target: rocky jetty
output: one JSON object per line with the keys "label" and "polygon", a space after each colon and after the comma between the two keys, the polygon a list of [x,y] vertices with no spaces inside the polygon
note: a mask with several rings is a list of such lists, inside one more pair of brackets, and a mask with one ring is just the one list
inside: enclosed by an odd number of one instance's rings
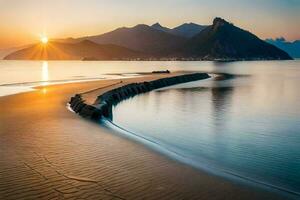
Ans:
{"label": "rocky jetty", "polygon": [[152,81],[139,83],[132,83],[106,92],[100,95],[96,100],[94,104],[90,105],[86,104],[84,100],[80,94],[77,94],[73,97],[71,99],[69,103],[74,112],[85,118],[94,120],[98,120],[104,117],[111,119],[112,117],[112,106],[115,105],[121,101],[139,94],[145,93],[157,89],[178,84],[183,83],[209,78],[209,75],[206,73],[195,73],[191,74],[187,74],[173,77],[165,78],[160,79]]}

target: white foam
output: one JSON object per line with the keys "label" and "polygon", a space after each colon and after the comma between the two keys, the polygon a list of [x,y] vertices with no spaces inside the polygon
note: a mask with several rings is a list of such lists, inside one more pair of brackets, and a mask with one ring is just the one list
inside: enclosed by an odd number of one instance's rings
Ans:
{"label": "white foam", "polygon": [[66,107],[70,112],[75,113],[71,107],[70,103],[67,103]]}

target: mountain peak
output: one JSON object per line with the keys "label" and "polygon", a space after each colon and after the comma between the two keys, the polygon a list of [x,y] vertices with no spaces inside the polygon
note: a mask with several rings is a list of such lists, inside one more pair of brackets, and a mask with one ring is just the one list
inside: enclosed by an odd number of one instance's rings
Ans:
{"label": "mountain peak", "polygon": [[133,27],[134,28],[149,28],[149,26],[145,24],[139,24]]}
{"label": "mountain peak", "polygon": [[198,24],[191,22],[187,23],[185,23],[180,26],[192,25],[195,26],[200,26]]}
{"label": "mountain peak", "polygon": [[275,40],[281,42],[287,42],[287,40],[283,37],[278,37],[280,38],[276,38]]}
{"label": "mountain peak", "polygon": [[170,32],[172,30],[168,28],[163,26],[159,23],[158,22],[154,24],[150,27],[152,28],[160,31],[166,32]]}
{"label": "mountain peak", "polygon": [[86,45],[90,45],[93,44],[91,45],[95,44],[97,44],[87,39],[85,39],[77,43],[80,44]]}
{"label": "mountain peak", "polygon": [[161,24],[158,22],[154,24],[150,27],[157,28],[163,28]]}
{"label": "mountain peak", "polygon": [[188,38],[191,38],[201,32],[206,26],[199,25],[194,23],[185,23],[172,29],[172,33],[178,35]]}
{"label": "mountain peak", "polygon": [[224,18],[216,17],[213,21],[213,26],[216,27],[224,26],[225,25],[229,25],[230,23],[223,19]]}
{"label": "mountain peak", "polygon": [[253,34],[245,30],[239,28],[230,23],[223,19],[218,17],[214,19],[212,26],[209,26],[188,41],[182,49],[183,55],[197,58],[206,59],[239,60],[258,60],[265,59],[270,60],[275,59],[273,60],[283,59],[281,60],[291,59],[291,57],[285,52],[261,40]]}

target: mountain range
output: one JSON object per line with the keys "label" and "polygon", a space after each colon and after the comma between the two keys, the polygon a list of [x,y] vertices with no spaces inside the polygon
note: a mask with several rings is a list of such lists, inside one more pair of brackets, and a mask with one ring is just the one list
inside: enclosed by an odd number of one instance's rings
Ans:
{"label": "mountain range", "polygon": [[296,40],[292,42],[286,41],[286,39],[282,37],[281,38],[273,39],[268,39],[265,41],[285,51],[291,56],[294,58],[300,58],[300,40]]}
{"label": "mountain range", "polygon": [[204,29],[207,27],[207,26],[195,24],[196,23],[185,23],[179,26],[172,29],[165,27],[164,27],[158,23],[156,23],[151,26],[151,27],[158,30],[169,33],[179,36],[181,36],[187,38],[191,38],[199,33]]}
{"label": "mountain range", "polygon": [[103,34],[95,36],[88,37],[78,38],[78,40],[89,40],[99,44],[113,44],[121,46],[146,53],[155,56],[165,56],[175,49],[179,47],[185,43],[187,39],[183,37],[175,35],[162,31],[158,30],[147,25],[140,24],[131,28],[120,28],[108,33]]}
{"label": "mountain range", "polygon": [[72,38],[53,40],[47,45],[38,44],[12,53],[5,57],[5,59],[30,59],[41,60],[45,59],[52,60],[67,60],[71,59],[92,60],[138,60],[160,60],[162,59],[173,60],[265,60],[292,59],[286,52],[260,39],[250,32],[243,30],[220,18],[215,18],[212,25],[207,26],[203,26],[192,23],[187,23],[172,29],[164,27],[157,23],[150,26],[142,24],[130,28],[122,27],[110,32],[99,35],[77,38]]}

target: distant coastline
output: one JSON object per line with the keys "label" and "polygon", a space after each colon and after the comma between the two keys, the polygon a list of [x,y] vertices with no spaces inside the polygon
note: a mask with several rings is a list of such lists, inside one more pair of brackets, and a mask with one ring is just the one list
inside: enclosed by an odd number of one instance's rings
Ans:
{"label": "distant coastline", "polygon": [[[274,60],[274,61],[278,60],[282,60],[283,59],[265,58],[250,58],[252,59],[246,58],[242,59],[242,58],[203,58],[142,58],[128,59],[124,59],[106,60],[102,60],[87,58],[82,58],[81,61],[209,61],[222,62],[226,62],[245,61],[270,61]],[[295,58],[295,60],[299,60],[300,58]],[[292,59],[287,59],[290,60],[294,60],[294,58]]]}

